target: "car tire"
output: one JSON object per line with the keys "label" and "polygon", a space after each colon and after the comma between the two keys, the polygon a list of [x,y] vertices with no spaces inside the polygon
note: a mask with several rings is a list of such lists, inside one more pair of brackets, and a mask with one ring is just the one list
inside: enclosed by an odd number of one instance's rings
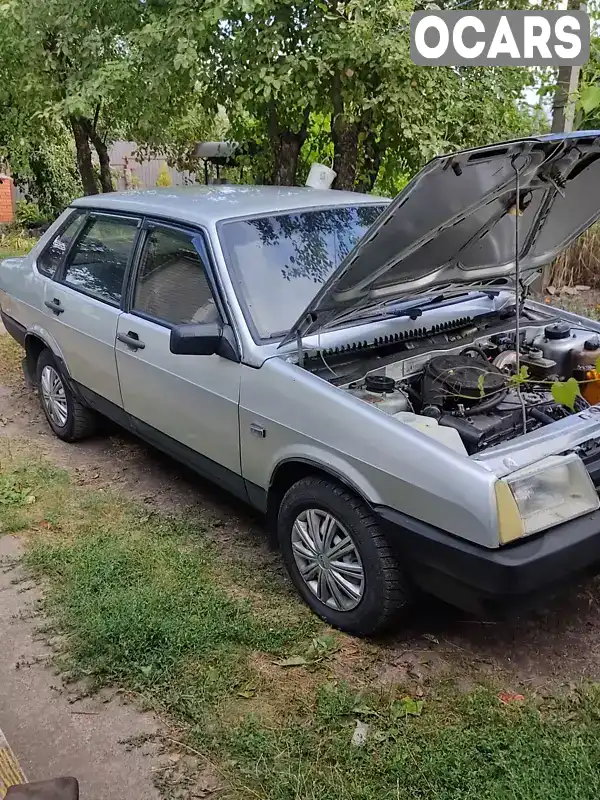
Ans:
{"label": "car tire", "polygon": [[[280,505],[277,523],[279,545],[290,577],[300,595],[316,614],[333,626],[356,636],[371,636],[389,627],[411,605],[413,592],[394,558],[377,520],[366,504],[352,492],[332,481],[315,476],[301,479],[287,491]],[[316,531],[321,545],[321,554],[311,531]]]}
{"label": "car tire", "polygon": [[51,352],[46,348],[39,355],[36,366],[36,381],[43,411],[51,428],[57,437],[67,442],[74,442],[90,437],[95,433],[97,426],[97,416],[95,412],[80,403],[74,396],[69,384]]}

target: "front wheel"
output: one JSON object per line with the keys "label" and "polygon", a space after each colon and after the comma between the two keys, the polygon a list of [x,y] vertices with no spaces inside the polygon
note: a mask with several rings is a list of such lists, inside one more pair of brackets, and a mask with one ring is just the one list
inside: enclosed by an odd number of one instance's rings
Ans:
{"label": "front wheel", "polygon": [[55,434],[61,439],[68,442],[73,442],[92,436],[96,429],[97,419],[95,412],[84,406],[75,398],[56,361],[49,350],[43,350],[39,356],[36,368],[36,381],[39,388],[39,394],[43,410],[50,426]]}
{"label": "front wheel", "polygon": [[367,506],[355,494],[332,482],[315,476],[300,480],[289,489],[282,501],[278,516],[278,537],[285,564],[296,589],[308,605],[323,619],[337,628],[359,636],[372,635],[386,628],[410,605],[412,592],[389,548],[377,520]]}

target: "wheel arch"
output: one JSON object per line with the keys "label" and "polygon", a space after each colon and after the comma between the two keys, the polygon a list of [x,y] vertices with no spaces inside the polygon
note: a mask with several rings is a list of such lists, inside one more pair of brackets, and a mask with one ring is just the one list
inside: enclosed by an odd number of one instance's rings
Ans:
{"label": "wheel arch", "polygon": [[367,505],[372,506],[363,489],[341,472],[333,467],[311,459],[298,456],[287,458],[278,463],[272,473],[267,495],[267,516],[270,526],[274,526],[281,501],[289,488],[301,479],[312,476],[326,478],[339,485],[351,491],[364,501]]}
{"label": "wheel arch", "polygon": [[48,349],[56,360],[65,376],[70,382],[70,375],[60,349],[54,339],[41,330],[36,328],[28,330],[25,337],[25,356],[28,374],[33,383],[36,378],[36,367],[37,361],[41,353],[44,349]]}

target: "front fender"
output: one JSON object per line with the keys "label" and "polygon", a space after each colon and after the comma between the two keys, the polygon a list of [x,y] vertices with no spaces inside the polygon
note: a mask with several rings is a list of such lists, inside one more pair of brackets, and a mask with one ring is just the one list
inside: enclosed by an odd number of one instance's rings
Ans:
{"label": "front fender", "polygon": [[268,490],[274,473],[281,464],[293,460],[311,463],[339,476],[346,484],[351,485],[371,504],[387,506],[448,532],[487,547],[499,547],[495,486],[496,477],[481,465],[398,421],[290,362],[277,357],[266,361],[260,369],[243,367],[240,402],[240,439],[242,470],[245,480],[264,491]]}

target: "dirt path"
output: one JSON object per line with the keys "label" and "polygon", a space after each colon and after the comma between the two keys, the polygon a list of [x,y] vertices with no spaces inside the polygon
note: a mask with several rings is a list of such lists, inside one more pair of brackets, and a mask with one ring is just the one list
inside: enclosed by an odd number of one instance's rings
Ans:
{"label": "dirt path", "polygon": [[77,700],[75,695],[68,693],[47,665],[52,649],[36,633],[43,621],[37,612],[39,589],[27,582],[17,561],[21,553],[21,545],[16,537],[7,535],[0,537],[0,683],[0,719],[2,728],[28,779],[32,781],[71,774],[79,779],[82,800],[103,800],[122,797],[131,800],[154,800],[160,796],[152,781],[152,771],[157,745],[147,742],[142,749],[127,747],[127,742],[155,735],[158,731],[157,723],[150,714],[142,714],[120,700],[119,696],[104,695]]}
{"label": "dirt path", "polygon": [[[425,683],[442,673],[457,677],[467,686],[490,677],[505,684],[507,688],[534,688],[542,693],[583,678],[600,679],[600,582],[595,580],[570,589],[555,600],[506,623],[481,623],[434,601],[416,614],[411,627],[379,643],[366,645],[374,675],[383,683]],[[210,518],[218,529],[219,545],[233,554],[285,578],[278,556],[268,547],[260,519],[230,497],[145,445],[111,427],[93,440],[75,446],[62,443],[50,433],[35,396],[20,383],[12,388],[0,385],[0,434],[17,442],[19,438],[34,439],[39,453],[74,472],[79,483],[100,488],[110,486],[139,499],[155,510],[193,510]],[[116,741],[135,728],[143,732],[148,722],[127,709],[103,711],[101,717],[72,716],[67,703],[49,687],[57,681],[41,663],[16,671],[16,665],[20,658],[35,659],[39,646],[32,640],[32,622],[17,617],[29,597],[36,597],[33,589],[21,594],[11,586],[11,577],[4,576],[0,620],[2,641],[11,641],[14,646],[0,654],[0,686],[10,685],[20,698],[21,710],[7,725],[7,692],[1,691],[0,716],[17,749],[22,748],[25,769],[39,776],[54,771],[44,762],[42,741],[39,750],[28,745],[37,723],[43,719],[43,730],[71,729],[64,743],[88,742],[91,749],[82,751],[83,761],[93,752],[104,752],[107,759],[123,765],[126,780],[132,775],[132,791],[103,792],[94,784],[86,798],[114,796],[153,797],[148,791],[139,792],[139,787],[147,786],[139,771],[149,774],[148,760],[133,753],[133,761],[118,761],[124,757]],[[31,730],[21,727],[20,717],[29,703],[28,691],[42,707],[30,713]],[[92,769],[97,780],[106,780],[110,772],[96,766]],[[54,768],[68,765],[59,753]],[[14,541],[5,536],[2,547],[15,547]]]}

